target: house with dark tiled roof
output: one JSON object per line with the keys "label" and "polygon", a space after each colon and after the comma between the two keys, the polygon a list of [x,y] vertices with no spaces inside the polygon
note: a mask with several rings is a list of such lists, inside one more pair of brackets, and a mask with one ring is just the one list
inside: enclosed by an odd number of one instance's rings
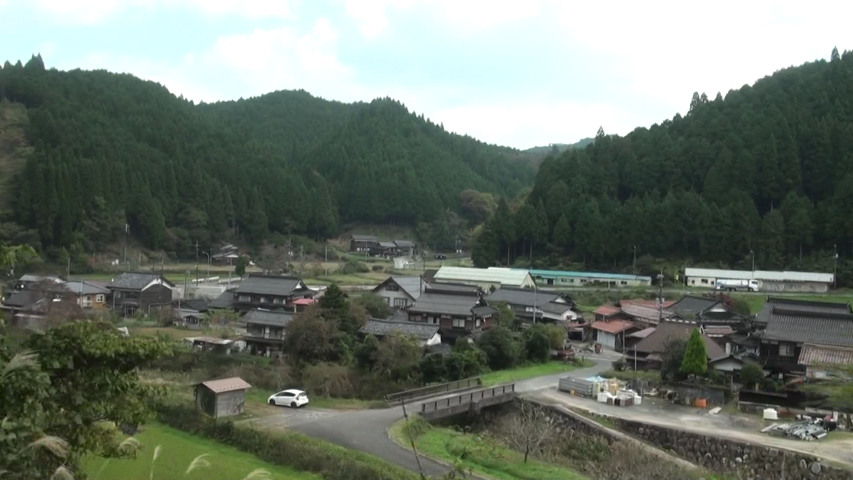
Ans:
{"label": "house with dark tiled roof", "polygon": [[544,291],[537,291],[532,289],[503,286],[486,296],[486,300],[492,305],[503,302],[511,307],[517,317],[528,323],[532,323],[535,311],[536,321],[557,322],[568,322],[576,320],[582,316],[574,309],[575,305],[568,297],[559,293]]}
{"label": "house with dark tiled roof", "polygon": [[[702,327],[697,323],[688,321],[663,321],[655,329],[629,349],[625,358],[626,362],[631,363],[636,362],[639,369],[659,369],[667,350],[674,341],[687,341],[695,329]],[[703,334],[702,338],[705,344],[709,360],[726,356],[726,351],[716,343],[708,336]]]}
{"label": "house with dark tiled roof", "polygon": [[243,337],[249,353],[268,356],[282,350],[286,332],[286,328],[294,318],[294,313],[277,310],[252,309],[241,318],[246,325],[246,333]]}
{"label": "house with dark tiled roof", "polygon": [[840,352],[853,348],[853,313],[849,304],[841,303],[806,301],[769,297],[755,321],[766,326],[760,336],[760,357],[766,369],[775,372],[796,375],[807,374],[809,367],[818,364],[817,359],[833,359],[840,363],[846,363],[849,356]]}
{"label": "house with dark tiled roof", "polygon": [[704,325],[736,325],[745,323],[748,319],[747,316],[737,313],[727,306],[724,302],[717,298],[686,295],[665,309],[679,315],[683,318],[697,320]]}
{"label": "house with dark tiled roof", "polygon": [[415,340],[421,346],[426,347],[441,343],[441,338],[438,325],[405,321],[383,320],[371,319],[358,331],[363,335],[373,335],[380,339],[390,335],[397,335]]}
{"label": "house with dark tiled roof", "polygon": [[370,252],[374,248],[378,246],[379,242],[378,237],[371,235],[361,235],[355,234],[350,237],[350,252]]}
{"label": "house with dark tiled roof", "polygon": [[257,308],[270,309],[281,309],[294,310],[293,302],[298,299],[313,298],[317,292],[307,287],[305,283],[299,278],[278,275],[250,274],[232,291],[232,307],[239,311],[246,311]]}
{"label": "house with dark tiled roof", "polygon": [[459,284],[433,283],[426,286],[425,290],[418,299],[408,310],[409,321],[437,325],[443,342],[454,343],[458,338],[471,336],[491,327],[494,321],[495,309],[488,305],[481,290],[475,286]]}
{"label": "house with dark tiled roof", "polygon": [[425,288],[426,283],[420,276],[395,276],[389,277],[384,281],[375,287],[371,292],[386,300],[390,307],[405,308],[415,303]]}
{"label": "house with dark tiled roof", "polygon": [[149,314],[156,310],[170,309],[173,294],[174,284],[160,274],[147,272],[127,272],[121,274],[112,280],[106,287],[112,294],[111,309],[118,314],[125,316],[130,316],[138,312]]}

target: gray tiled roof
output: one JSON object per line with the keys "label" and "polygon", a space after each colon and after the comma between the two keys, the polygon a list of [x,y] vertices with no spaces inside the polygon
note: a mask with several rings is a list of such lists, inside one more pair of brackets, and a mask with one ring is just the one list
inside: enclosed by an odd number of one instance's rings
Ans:
{"label": "gray tiled roof", "polygon": [[392,276],[393,281],[399,285],[409,296],[416,300],[420,297],[423,282],[419,276]]}
{"label": "gray tiled roof", "polygon": [[209,309],[220,309],[231,308],[233,305],[234,290],[225,290],[220,296],[209,303],[208,306]]}
{"label": "gray tiled roof", "polygon": [[421,295],[419,299],[409,308],[409,312],[419,313],[445,314],[449,315],[466,316],[471,315],[473,309],[478,303],[479,296],[473,295],[467,295],[436,293],[427,291]]}
{"label": "gray tiled roof", "polygon": [[409,240],[394,240],[394,243],[397,247],[402,248],[412,248],[415,246],[414,242],[413,242]]}
{"label": "gray tiled roof", "polygon": [[286,296],[293,295],[295,291],[303,285],[301,279],[292,277],[272,275],[249,274],[235,290],[239,293],[245,293],[261,295],[269,295]]}
{"label": "gray tiled roof", "polygon": [[853,346],[853,314],[847,313],[832,313],[810,312],[793,309],[789,309],[787,305],[773,306],[764,334],[764,339],[800,343],[808,343],[833,346]]}
{"label": "gray tiled roof", "polygon": [[394,242],[386,241],[381,241],[380,243],[379,241],[379,246],[383,248],[396,248],[396,246]]}
{"label": "gray tiled roof", "polygon": [[403,336],[425,341],[433,338],[439,329],[439,325],[435,325],[413,322],[401,322],[371,319],[359,331],[360,333],[378,336],[383,336],[391,334],[397,334]]}
{"label": "gray tiled roof", "polygon": [[270,326],[285,327],[293,320],[294,316],[293,313],[255,309],[250,311],[242,317],[242,321],[248,324],[265,325]]}
{"label": "gray tiled roof", "polygon": [[[687,341],[698,325],[692,324],[664,321],[658,325],[657,329],[635,345],[635,351],[642,353],[663,353],[667,345],[674,340],[680,340]],[[725,351],[711,339],[703,334],[703,338],[709,358],[717,358],[725,355]]]}
{"label": "gray tiled roof", "polygon": [[755,321],[765,324],[769,322],[772,312],[775,307],[809,313],[834,313],[847,314],[851,312],[849,304],[844,303],[822,302],[802,300],[798,300],[775,297],[768,297],[761,311],[756,315]]}
{"label": "gray tiled roof", "polygon": [[462,293],[469,294],[472,296],[476,295],[480,290],[478,286],[474,285],[451,283],[437,282],[433,282],[426,285],[425,292],[440,293],[448,292],[453,293]]}
{"label": "gray tiled roof", "polygon": [[688,295],[683,297],[666,309],[682,315],[691,315],[696,316],[719,303],[721,302],[717,299],[692,296]]}
{"label": "gray tiled roof", "polygon": [[[534,290],[530,289],[502,287],[487,296],[486,299],[491,302],[506,302],[512,305],[527,306],[534,306],[534,300],[538,308],[550,302],[556,301],[560,295],[550,292],[545,292],[539,291],[534,294]],[[562,304],[566,307],[563,311],[571,306],[567,304]]]}
{"label": "gray tiled roof", "polygon": [[65,288],[71,292],[78,294],[89,295],[108,294],[110,290],[84,281],[83,282],[77,281],[69,281],[64,283]]}
{"label": "gray tiled roof", "polygon": [[355,234],[351,236],[351,239],[357,242],[378,242],[378,237],[371,235],[361,235]]}
{"label": "gray tiled roof", "polygon": [[199,298],[194,299],[188,299],[180,301],[181,307],[195,310],[202,313],[207,311],[209,307],[209,303],[207,299]]}
{"label": "gray tiled roof", "polygon": [[[108,288],[136,290],[140,290],[153,281],[161,277],[160,275],[155,273],[135,272],[125,272],[116,277],[108,284]],[[167,280],[163,279],[165,283],[171,286],[175,286]]]}
{"label": "gray tiled roof", "polygon": [[40,297],[38,293],[32,290],[22,290],[11,295],[3,304],[10,307],[19,308],[28,306],[38,301]]}

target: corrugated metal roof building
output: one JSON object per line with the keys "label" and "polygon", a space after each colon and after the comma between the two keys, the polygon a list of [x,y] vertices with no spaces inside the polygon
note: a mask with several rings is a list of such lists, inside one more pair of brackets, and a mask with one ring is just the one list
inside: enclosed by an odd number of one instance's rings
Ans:
{"label": "corrugated metal roof building", "polygon": [[531,270],[530,273],[539,285],[554,286],[579,286],[589,284],[602,284],[614,287],[623,287],[650,286],[652,281],[651,277],[628,274],[623,274],[592,272],[564,271],[550,270]]}
{"label": "corrugated metal roof building", "polygon": [[434,280],[440,282],[454,282],[480,286],[481,288],[488,289],[491,287],[500,288],[501,286],[520,287],[522,288],[527,287],[531,288],[535,285],[533,279],[527,270],[492,267],[485,269],[478,268],[460,267],[442,266],[434,276]]}
{"label": "corrugated metal roof building", "polygon": [[699,287],[714,288],[717,280],[759,280],[761,284],[760,291],[826,292],[834,282],[834,274],[828,273],[785,271],[766,271],[760,270],[752,271],[694,268],[685,268],[685,274],[687,285],[691,287]]}

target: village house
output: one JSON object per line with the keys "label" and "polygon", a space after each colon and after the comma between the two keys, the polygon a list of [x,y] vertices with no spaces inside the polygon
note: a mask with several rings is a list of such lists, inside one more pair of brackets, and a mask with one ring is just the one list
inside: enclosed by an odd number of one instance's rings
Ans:
{"label": "village house", "polygon": [[129,272],[121,274],[110,282],[106,287],[112,293],[111,310],[123,316],[131,316],[137,312],[141,312],[146,315],[152,313],[152,310],[158,310],[171,307],[173,292],[175,285],[160,274],[139,272]]}
{"label": "village house", "polygon": [[434,283],[428,285],[417,301],[408,310],[409,321],[439,326],[442,341],[446,343],[453,343],[459,338],[475,335],[492,326],[496,310],[488,305],[481,290],[474,285]]}
{"label": "village house", "polygon": [[103,287],[94,283],[85,281],[69,281],[62,284],[76,302],[84,309],[98,311],[105,310],[109,308],[108,300],[110,296],[110,290],[104,286]]}
{"label": "village house", "polygon": [[[698,323],[687,321],[665,321],[654,327],[654,331],[649,331],[644,337],[626,352],[625,361],[630,364],[636,363],[638,369],[659,370],[664,359],[666,352],[674,340],[687,342],[694,330],[701,327]],[[715,359],[726,356],[726,352],[708,336],[703,334],[702,338],[705,344],[709,361]]]}
{"label": "village house", "polygon": [[509,304],[516,316],[526,323],[533,323],[535,313],[536,322],[565,323],[577,320],[582,316],[575,309],[575,305],[569,297],[560,293],[538,291],[526,288],[502,287],[486,296],[486,300],[492,305],[503,302]]}
{"label": "village house", "polygon": [[210,256],[210,263],[217,265],[236,265],[237,260],[240,256],[239,248],[231,244],[227,244],[218,249],[220,250]]}
{"label": "village house", "polygon": [[721,300],[717,298],[702,297],[687,295],[665,308],[668,311],[679,315],[683,318],[697,320],[703,325],[736,325],[745,323],[749,318],[745,315],[739,314],[730,308]]}
{"label": "village house", "polygon": [[422,347],[427,347],[441,343],[441,336],[439,332],[439,325],[402,321],[370,319],[358,332],[363,335],[373,335],[381,340],[389,335],[396,335],[414,340]]}
{"label": "village house", "polygon": [[378,237],[371,235],[361,235],[355,234],[350,237],[350,252],[369,253],[373,249],[379,246],[379,241]]}
{"label": "village house", "polygon": [[[257,308],[294,310],[293,301],[300,299],[312,299],[317,292],[307,287],[301,279],[294,277],[260,274],[249,274],[232,292],[232,299],[231,306],[235,309],[243,312]],[[214,302],[218,304],[224,302]]]}
{"label": "village house", "polygon": [[816,376],[825,374],[826,367],[814,368],[825,363],[849,364],[853,357],[846,352],[853,347],[853,315],[850,304],[797,300],[782,298],[768,297],[763,309],[756,317],[756,323],[766,326],[760,334],[760,360],[768,371],[794,376],[804,376],[808,374]]}
{"label": "village house", "polygon": [[420,276],[391,276],[375,287],[371,292],[384,299],[391,307],[400,308],[405,308],[415,303],[423,292],[426,284]]}
{"label": "village house", "polygon": [[243,337],[248,353],[267,356],[281,352],[283,348],[287,325],[293,320],[294,315],[289,312],[254,309],[243,315],[242,320],[246,326],[246,332]]}

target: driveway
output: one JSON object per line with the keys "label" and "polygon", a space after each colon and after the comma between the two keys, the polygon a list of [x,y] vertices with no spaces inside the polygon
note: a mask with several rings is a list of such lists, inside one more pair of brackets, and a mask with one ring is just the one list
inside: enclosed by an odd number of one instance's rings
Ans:
{"label": "driveway", "polygon": [[[403,418],[402,406],[381,409],[350,411],[313,408],[309,406],[301,409],[293,409],[268,406],[270,415],[246,421],[263,428],[290,429],[349,448],[366,452],[413,471],[418,472],[417,462],[412,451],[401,447],[389,438],[387,431],[393,423]],[[595,362],[594,366],[565,373],[544,376],[516,382],[516,392],[528,393],[554,387],[559,379],[569,375],[582,379],[611,369],[611,363],[621,356],[612,352],[606,352],[600,355],[588,354],[586,358]],[[448,472],[450,467],[421,456],[420,463],[426,475],[438,477]],[[409,414],[420,410],[421,403],[428,400],[424,399],[406,405]],[[429,398],[429,401],[453,396],[457,394],[449,394]]]}

